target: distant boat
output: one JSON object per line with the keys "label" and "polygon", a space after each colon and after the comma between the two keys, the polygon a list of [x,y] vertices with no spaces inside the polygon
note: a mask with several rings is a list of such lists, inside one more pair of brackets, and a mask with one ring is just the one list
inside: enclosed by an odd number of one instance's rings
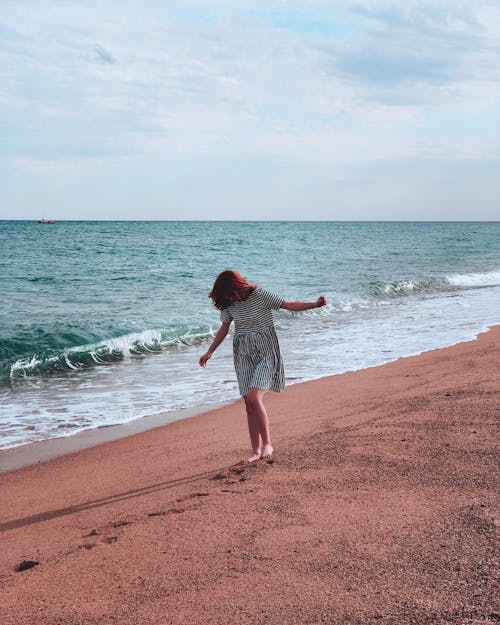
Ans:
{"label": "distant boat", "polygon": [[42,218],[37,221],[37,223],[44,224],[51,224],[55,223],[54,220],[53,220]]}

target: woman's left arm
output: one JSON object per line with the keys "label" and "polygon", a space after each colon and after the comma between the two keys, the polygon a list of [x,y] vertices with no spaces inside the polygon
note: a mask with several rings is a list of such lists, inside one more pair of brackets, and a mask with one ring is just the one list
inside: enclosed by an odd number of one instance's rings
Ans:
{"label": "woman's left arm", "polygon": [[315,302],[293,302],[284,300],[281,305],[280,308],[287,310],[294,311],[302,311],[321,307],[327,304],[327,300],[324,296],[320,296]]}

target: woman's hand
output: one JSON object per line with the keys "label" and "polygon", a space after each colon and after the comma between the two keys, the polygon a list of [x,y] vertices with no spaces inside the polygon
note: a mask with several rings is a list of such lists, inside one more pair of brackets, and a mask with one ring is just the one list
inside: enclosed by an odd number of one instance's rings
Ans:
{"label": "woman's hand", "polygon": [[326,305],[327,303],[327,299],[323,296],[321,296],[317,299],[316,303],[316,307],[321,307]]}
{"label": "woman's hand", "polygon": [[222,342],[228,333],[230,325],[230,322],[223,322],[220,327],[216,334],[212,343],[209,347],[208,351],[199,359],[199,365],[204,368],[205,368],[208,361],[211,357],[213,353]]}
{"label": "woman's hand", "polygon": [[199,365],[204,368],[206,367],[207,361],[211,358],[212,354],[213,353],[207,352],[199,359]]}

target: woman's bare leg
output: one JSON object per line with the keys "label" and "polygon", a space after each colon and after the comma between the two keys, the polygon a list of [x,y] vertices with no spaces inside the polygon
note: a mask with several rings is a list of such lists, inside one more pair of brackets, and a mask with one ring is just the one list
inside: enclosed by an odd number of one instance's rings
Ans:
{"label": "woman's bare leg", "polygon": [[247,419],[252,449],[252,455],[248,459],[249,462],[252,462],[260,458],[262,450],[261,442],[260,438],[260,434],[257,421],[254,416],[253,411],[245,400],[247,413]]}
{"label": "woman's bare leg", "polygon": [[273,451],[269,431],[269,422],[267,413],[263,403],[264,390],[255,388],[250,388],[246,396],[244,397],[246,406],[248,426],[253,451],[252,456],[247,460],[251,462],[261,458],[271,457]]}

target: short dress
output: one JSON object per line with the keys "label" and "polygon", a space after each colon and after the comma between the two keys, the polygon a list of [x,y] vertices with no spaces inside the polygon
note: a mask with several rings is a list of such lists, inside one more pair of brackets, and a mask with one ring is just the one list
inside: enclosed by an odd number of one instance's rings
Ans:
{"label": "short dress", "polygon": [[285,388],[284,368],[279,345],[273,321],[272,310],[280,308],[284,300],[277,295],[265,289],[257,288],[243,301],[237,301],[221,311],[221,322],[230,323],[233,319],[235,323],[235,332],[233,340],[233,356],[240,394],[246,396],[250,388],[256,388],[266,391],[271,390],[277,392],[281,391]]}

